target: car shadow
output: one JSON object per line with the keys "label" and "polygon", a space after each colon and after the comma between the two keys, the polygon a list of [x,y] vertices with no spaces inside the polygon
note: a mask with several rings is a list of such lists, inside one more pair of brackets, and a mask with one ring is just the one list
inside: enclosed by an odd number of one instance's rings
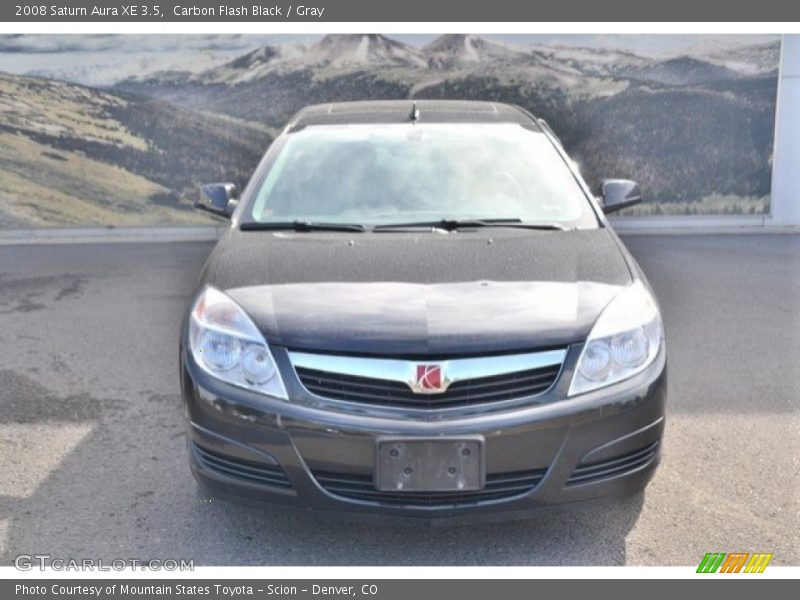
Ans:
{"label": "car shadow", "polygon": [[[244,564],[267,564],[259,561],[257,548],[282,538],[288,545],[295,536],[313,540],[313,554],[295,555],[290,549],[276,564],[353,565],[438,565],[451,566],[540,565],[626,565],[625,541],[629,532],[637,522],[643,506],[645,494],[640,492],[630,496],[590,505],[536,513],[523,519],[467,524],[431,526],[393,521],[363,521],[314,513],[301,513],[280,508],[258,508],[244,507],[226,500],[218,501],[228,524],[235,531],[245,532],[246,543],[255,552]],[[264,519],[270,519],[270,527],[261,526]]]}

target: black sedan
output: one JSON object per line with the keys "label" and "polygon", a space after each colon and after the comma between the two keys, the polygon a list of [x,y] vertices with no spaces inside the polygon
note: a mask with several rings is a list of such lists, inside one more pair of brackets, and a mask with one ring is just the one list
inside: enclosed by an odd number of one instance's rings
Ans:
{"label": "black sedan", "polygon": [[395,101],[317,105],[299,111],[274,141],[241,195],[232,184],[204,185],[198,207],[232,219],[209,258],[187,315],[180,344],[182,390],[186,408],[191,470],[211,493],[329,511],[411,517],[429,520],[512,516],[547,507],[633,493],[646,486],[659,462],[667,384],[663,326],[656,301],[640,269],[609,226],[603,214],[640,202],[637,184],[621,179],[603,180],[596,199],[548,125],[520,108],[493,103],[428,101]]}

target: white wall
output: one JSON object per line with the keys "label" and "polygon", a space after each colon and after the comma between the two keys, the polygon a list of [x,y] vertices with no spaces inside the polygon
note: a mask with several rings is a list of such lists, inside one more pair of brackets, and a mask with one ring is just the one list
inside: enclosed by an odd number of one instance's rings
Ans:
{"label": "white wall", "polygon": [[771,201],[772,217],[769,224],[780,225],[800,225],[800,34],[787,34],[783,36],[781,66],[779,78]]}

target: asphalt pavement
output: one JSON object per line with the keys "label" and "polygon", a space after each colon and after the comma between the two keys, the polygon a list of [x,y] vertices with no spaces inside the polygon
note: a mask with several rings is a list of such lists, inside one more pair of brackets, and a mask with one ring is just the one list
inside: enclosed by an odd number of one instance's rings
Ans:
{"label": "asphalt pavement", "polygon": [[800,565],[800,235],[654,236],[626,236],[625,241],[646,272],[660,300],[668,337],[670,394],[663,464],[644,494],[602,507],[544,514],[523,522],[430,529],[390,524],[356,524],[271,509],[246,508],[206,498],[197,489],[188,469],[178,385],[177,340],[181,316],[211,245],[207,242],[22,245],[0,245],[0,564],[9,564],[17,554],[45,553],[62,558],[194,559],[196,565],[693,565],[707,552],[760,551],[774,553],[773,564]]}

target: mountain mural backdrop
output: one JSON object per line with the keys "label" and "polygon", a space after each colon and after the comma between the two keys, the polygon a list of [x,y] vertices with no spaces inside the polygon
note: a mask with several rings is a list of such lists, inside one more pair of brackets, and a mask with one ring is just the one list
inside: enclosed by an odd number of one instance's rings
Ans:
{"label": "mountain mural backdrop", "polygon": [[196,222],[205,218],[188,210],[198,182],[229,179],[243,185],[276,132],[296,110],[307,104],[342,100],[437,98],[489,100],[516,103],[548,121],[579,165],[590,186],[604,177],[628,177],[641,182],[647,202],[635,209],[641,214],[758,213],[768,210],[779,48],[779,41],[656,56],[609,48],[504,43],[469,35],[444,35],[419,48],[381,35],[330,35],[310,44],[263,45],[222,62],[191,71],[154,69],[98,89],[41,77],[0,74],[0,225],[26,224]]}

